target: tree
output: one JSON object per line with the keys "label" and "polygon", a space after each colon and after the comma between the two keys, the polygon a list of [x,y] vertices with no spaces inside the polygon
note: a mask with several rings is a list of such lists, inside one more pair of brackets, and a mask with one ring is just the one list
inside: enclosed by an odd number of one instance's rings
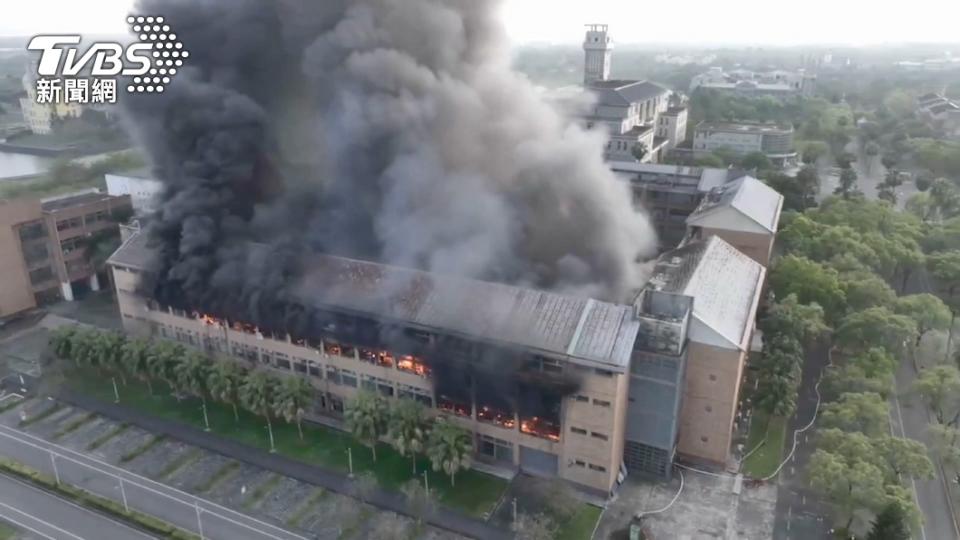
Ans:
{"label": "tree", "polygon": [[420,482],[415,478],[405,483],[401,488],[401,492],[404,494],[408,507],[412,514],[417,520],[418,524],[422,523],[423,519],[432,509],[433,505],[433,501],[431,496]]}
{"label": "tree", "polygon": [[356,475],[355,479],[353,480],[354,486],[354,491],[358,499],[363,502],[368,502],[373,494],[379,489],[379,482],[375,474],[370,471],[363,471]]}
{"label": "tree", "polygon": [[902,508],[896,504],[888,504],[877,516],[865,540],[909,540],[913,537],[906,520],[906,516]]}
{"label": "tree", "polygon": [[795,408],[797,391],[800,380],[800,366],[802,362],[802,348],[797,340],[789,334],[771,334],[766,341],[757,368],[758,385],[754,397],[754,407],[772,416],[789,416]]}
{"label": "tree", "polygon": [[883,500],[885,493],[882,474],[875,464],[860,459],[848,460],[841,456],[818,448],[811,457],[808,466],[810,486],[830,501],[841,519],[846,519],[846,529],[850,528],[857,510],[874,508],[878,501]]}
{"label": "tree", "polygon": [[233,409],[235,421],[239,422],[238,407],[240,403],[240,389],[246,376],[246,371],[237,363],[233,361],[220,361],[215,363],[209,374],[207,383],[210,394],[213,398],[224,403],[230,404]]}
{"label": "tree", "polygon": [[278,382],[274,377],[263,371],[256,370],[247,375],[240,388],[240,401],[243,407],[266,420],[270,444],[270,452],[276,451],[272,429],[272,417]]}
{"label": "tree", "polygon": [[521,512],[514,524],[514,531],[518,540],[554,540],[560,532],[555,523],[550,517],[542,514],[529,515]]}
{"label": "tree", "polygon": [[835,340],[838,345],[852,351],[863,350],[874,345],[879,345],[894,353],[902,351],[904,346],[917,333],[917,324],[908,317],[896,314],[884,307],[873,307],[859,312],[855,312],[842,319],[835,334]]}
{"label": "tree", "polygon": [[852,312],[861,311],[873,307],[890,307],[897,299],[895,291],[885,281],[872,271],[865,271],[849,272],[841,275],[841,286],[844,292],[847,303],[847,309]]}
{"label": "tree", "polygon": [[416,455],[423,451],[426,438],[426,422],[424,416],[424,408],[420,403],[409,399],[401,399],[391,411],[389,427],[387,431],[387,439],[393,447],[402,456],[410,456],[412,461],[413,474],[416,474]]}
{"label": "tree", "polygon": [[388,414],[386,401],[379,395],[371,392],[362,391],[348,404],[345,413],[347,427],[356,438],[371,448],[374,461],[376,461],[376,445],[380,438],[385,433]]}
{"label": "tree", "polygon": [[795,178],[785,174],[769,171],[761,175],[761,179],[770,187],[784,196],[783,210],[803,211],[816,205],[816,195],[819,191],[819,180],[812,186],[811,177],[808,173],[803,178],[804,182],[797,181],[799,177]]}
{"label": "tree", "polygon": [[455,485],[455,476],[458,471],[470,468],[473,449],[471,442],[471,436],[468,431],[450,422],[441,416],[435,421],[428,438],[427,447],[427,453],[434,471],[443,471],[450,476],[451,485]]}
{"label": "tree", "polygon": [[638,142],[631,148],[631,153],[636,160],[642,162],[647,155],[649,151],[646,145],[642,142]]}
{"label": "tree", "polygon": [[711,154],[695,159],[695,165],[699,167],[714,168],[723,168],[726,166],[722,159],[715,155]]}
{"label": "tree", "polygon": [[917,330],[915,335],[914,346],[918,348],[924,335],[928,332],[934,330],[946,330],[950,324],[951,316],[949,308],[935,295],[926,293],[905,296],[898,298],[894,306],[894,311],[911,319],[915,322]]}
{"label": "tree", "polygon": [[858,177],[856,171],[852,168],[844,168],[840,173],[838,186],[834,189],[834,194],[842,196],[844,199],[848,199],[853,195],[860,192],[857,186]]}
{"label": "tree", "polygon": [[125,366],[125,371],[132,375],[136,379],[147,384],[149,394],[153,394],[150,369],[150,352],[151,344],[145,340],[139,339],[131,339],[124,344],[122,351],[122,360]]}
{"label": "tree", "polygon": [[960,379],[960,372],[954,365],[937,365],[922,372],[914,382],[912,390],[919,395],[935,414],[938,422],[952,427],[957,425],[958,419],[960,419]]}
{"label": "tree", "polygon": [[803,304],[816,304],[823,307],[828,320],[838,317],[844,309],[845,301],[844,294],[840,286],[838,273],[834,270],[804,257],[798,257],[791,254],[781,258],[774,268],[770,279],[772,287],[778,297],[785,297],[792,294]]}
{"label": "tree", "polygon": [[924,444],[914,440],[892,436],[888,434],[873,440],[873,445],[876,452],[884,462],[892,474],[888,475],[891,483],[896,482],[898,478],[903,477],[922,479],[933,478],[934,473],[933,464],[927,456],[927,450]]}
{"label": "tree", "polygon": [[796,181],[799,186],[804,197],[804,201],[807,207],[812,207],[816,205],[815,197],[820,192],[820,180],[818,172],[816,168],[812,166],[804,166],[797,174]]}
{"label": "tree", "polygon": [[163,382],[173,387],[176,383],[175,379],[176,367],[183,357],[185,352],[182,346],[166,341],[158,341],[150,350],[148,354],[148,363],[149,373],[152,378]]}
{"label": "tree", "polygon": [[825,428],[836,428],[848,431],[859,431],[868,436],[877,436],[887,431],[888,421],[888,408],[886,402],[878,393],[848,393],[841,394],[837,401],[824,405],[821,417],[821,425]]}
{"label": "tree", "polygon": [[[960,250],[952,250],[930,255],[927,259],[929,270],[939,285],[940,295],[951,311],[951,319],[948,332],[948,337],[946,349],[948,356],[953,340],[953,330],[960,308]],[[946,361],[950,360],[947,356]]]}
{"label": "tree", "polygon": [[826,143],[819,141],[814,141],[807,144],[804,149],[802,155],[803,164],[812,165],[816,164],[818,160],[829,152],[829,149]]}
{"label": "tree", "polygon": [[277,393],[274,403],[274,412],[289,423],[295,422],[297,426],[300,440],[303,441],[302,419],[307,409],[313,400],[314,390],[310,383],[302,377],[296,376],[288,376],[283,378],[278,386]]}
{"label": "tree", "polygon": [[945,466],[957,471],[954,474],[954,482],[960,485],[960,450],[960,432],[957,428],[936,423],[931,423],[928,427],[931,439],[931,446],[936,456],[942,461]]}
{"label": "tree", "polygon": [[774,168],[773,164],[764,152],[752,152],[743,157],[740,164],[744,169],[762,171]]}
{"label": "tree", "polygon": [[176,389],[178,393],[184,392],[200,399],[206,430],[210,429],[207,415],[206,402],[208,391],[207,384],[210,368],[210,362],[208,358],[198,351],[190,350],[175,368]]}
{"label": "tree", "polygon": [[760,321],[760,326],[764,333],[770,335],[789,335],[801,342],[808,344],[830,331],[824,320],[825,316],[823,308],[817,304],[801,304],[796,294],[791,294],[772,304],[766,314]]}
{"label": "tree", "polygon": [[77,340],[77,328],[74,326],[61,326],[52,331],[50,336],[49,343],[56,356],[62,359],[69,359],[78,362],[73,353],[73,347]]}

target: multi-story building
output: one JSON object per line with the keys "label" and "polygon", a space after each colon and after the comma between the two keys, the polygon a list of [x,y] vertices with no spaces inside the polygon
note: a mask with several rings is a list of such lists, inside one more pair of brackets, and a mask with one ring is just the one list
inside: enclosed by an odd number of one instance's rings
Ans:
{"label": "multi-story building", "polygon": [[0,318],[58,299],[73,300],[75,287],[92,290],[99,290],[104,274],[99,275],[89,249],[113,235],[119,237],[117,220],[125,219],[131,211],[130,197],[114,197],[93,190],[45,199],[0,200],[0,265],[4,278],[0,284]]}
{"label": "multi-story building", "polygon": [[777,166],[784,167],[796,162],[797,153],[794,147],[794,130],[792,126],[782,126],[774,124],[745,122],[712,122],[702,121],[694,128],[693,150],[695,158],[699,158],[721,149],[729,150],[741,156],[753,153],[763,153]]}
{"label": "multi-story building", "polygon": [[38,103],[35,80],[28,72],[22,79],[22,85],[27,95],[19,100],[25,123],[31,132],[39,134],[48,134],[52,132],[55,119],[74,118],[81,116],[83,109],[79,103],[68,103],[64,101],[57,103]]}
{"label": "multi-story building", "polygon": [[960,103],[947,98],[943,94],[935,93],[929,93],[921,96],[917,99],[917,116],[924,121],[932,128],[941,132],[949,138],[960,138]]}
{"label": "multi-story building", "polygon": [[104,175],[108,193],[115,196],[130,195],[134,211],[139,216],[147,215],[155,211],[158,198],[163,188],[163,184],[154,178],[149,169],[145,168]]}
{"label": "multi-story building", "polygon": [[308,418],[341,417],[346,403],[362,389],[421,402],[435,414],[446,415],[474,433],[477,458],[491,464],[565,479],[597,494],[610,494],[623,478],[624,468],[639,473],[666,477],[677,452],[691,459],[723,465],[727,462],[740,378],[765,272],[762,266],[739,252],[717,235],[693,241],[661,257],[651,280],[628,306],[324,255],[313,255],[304,285],[316,325],[301,335],[263,329],[224,316],[156,304],[143,289],[151,271],[145,232],[129,238],[109,260],[124,326],[129,333],[174,340],[205,350],[216,359],[308,378],[317,392]]}
{"label": "multi-story building", "polygon": [[609,75],[613,44],[606,25],[590,25],[584,42],[585,58],[584,87],[595,96],[595,103],[591,111],[584,118],[587,127],[604,126],[610,135],[604,155],[608,161],[645,162],[658,162],[664,154],[685,139],[688,112],[684,98],[659,85],[648,81],[624,80],[610,80]]}
{"label": "multi-story building", "polygon": [[657,232],[662,251],[672,249],[683,240],[687,233],[686,220],[700,204],[707,193],[714,188],[746,175],[746,172],[734,170],[645,163],[611,162],[610,166],[618,177],[630,184],[634,206],[648,213]]}
{"label": "multi-story building", "polygon": [[779,98],[787,98],[799,96],[812,97],[816,90],[817,76],[802,69],[795,71],[788,71],[778,70],[766,72],[755,72],[747,70],[735,70],[727,73],[720,67],[711,67],[707,72],[693,77],[690,87],[691,94],[700,89],[705,89],[749,97],[769,96]]}

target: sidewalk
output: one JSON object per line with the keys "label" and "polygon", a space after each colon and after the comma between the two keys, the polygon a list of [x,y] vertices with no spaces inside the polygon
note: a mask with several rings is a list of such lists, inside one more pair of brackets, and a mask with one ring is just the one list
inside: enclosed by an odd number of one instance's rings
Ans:
{"label": "sidewalk", "polygon": [[[237,443],[186,425],[164,419],[146,416],[122,406],[104,402],[67,390],[57,396],[61,401],[115,420],[135,425],[152,433],[165,435],[191,445],[222,455],[348,496],[354,496],[352,484],[345,475],[332,472],[304,463]],[[509,532],[446,508],[437,508],[425,520],[428,524],[462,535],[480,539],[506,539],[511,537]],[[383,490],[379,490],[367,499],[369,503],[381,508],[405,515],[411,515],[401,494]]]}

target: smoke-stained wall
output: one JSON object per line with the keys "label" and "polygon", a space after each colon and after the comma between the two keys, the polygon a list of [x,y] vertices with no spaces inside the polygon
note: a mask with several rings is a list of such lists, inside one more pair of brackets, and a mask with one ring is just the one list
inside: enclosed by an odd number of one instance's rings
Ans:
{"label": "smoke-stained wall", "polygon": [[[656,240],[646,217],[633,211],[628,192],[602,162],[603,135],[586,131],[543,101],[528,80],[510,70],[510,57],[496,17],[497,2],[470,0],[265,1],[261,0],[143,0],[137,13],[163,15],[191,55],[164,93],[129,97],[128,122],[149,154],[156,173],[166,186],[160,212],[148,231],[159,254],[157,296],[166,304],[202,307],[262,324],[296,320],[282,301],[303,271],[300,255],[320,251],[446,273],[612,299],[641,282],[635,261],[653,253]],[[249,250],[249,241],[268,245],[266,250]]]}

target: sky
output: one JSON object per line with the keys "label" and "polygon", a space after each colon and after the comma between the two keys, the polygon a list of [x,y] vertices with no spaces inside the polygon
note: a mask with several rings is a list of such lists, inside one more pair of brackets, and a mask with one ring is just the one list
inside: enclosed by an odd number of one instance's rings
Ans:
{"label": "sky", "polygon": [[[908,3],[870,0],[701,0],[685,0],[672,9],[668,4],[623,0],[504,0],[501,12],[508,34],[515,43],[543,42],[576,43],[582,39],[584,23],[609,23],[615,41],[621,43],[688,44],[746,44],[789,45],[819,43],[863,45],[882,43],[922,42],[959,42],[956,20],[960,20],[960,0],[912,0]],[[0,36],[54,33],[106,34],[125,32],[124,17],[132,8],[133,0],[5,0],[0,10]]]}

